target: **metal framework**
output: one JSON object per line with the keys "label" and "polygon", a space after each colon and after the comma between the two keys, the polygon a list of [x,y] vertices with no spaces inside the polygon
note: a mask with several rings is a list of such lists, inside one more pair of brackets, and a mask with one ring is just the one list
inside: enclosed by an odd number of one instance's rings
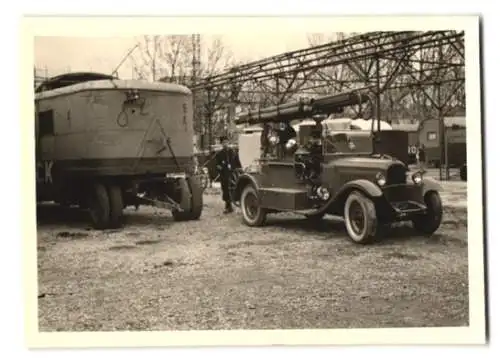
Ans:
{"label": "metal framework", "polygon": [[199,81],[192,86],[194,92],[204,92],[206,114],[205,118],[210,146],[212,138],[212,110],[223,104],[238,104],[250,107],[274,105],[280,103],[294,101],[305,95],[323,95],[364,88],[372,92],[376,101],[376,117],[388,120],[410,118],[422,121],[432,117],[440,119],[441,151],[441,164],[445,165],[444,134],[444,115],[454,107],[465,108],[465,88],[464,31],[443,30],[422,32],[410,31],[384,32],[372,32],[357,35],[338,41],[285,53],[231,68],[222,73]]}

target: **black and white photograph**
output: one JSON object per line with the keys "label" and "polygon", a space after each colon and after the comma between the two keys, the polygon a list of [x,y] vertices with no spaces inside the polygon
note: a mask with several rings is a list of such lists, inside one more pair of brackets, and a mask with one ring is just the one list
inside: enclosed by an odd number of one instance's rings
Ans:
{"label": "black and white photograph", "polygon": [[[28,176],[35,231],[24,244],[30,346],[68,346],[178,345],[325,344],[350,340],[345,343],[480,343],[485,341],[485,302],[482,167],[478,17],[370,17],[360,18],[207,18],[200,20],[157,18],[25,18],[26,66],[25,134],[35,136],[25,143],[31,147]],[[81,340],[75,333],[111,333]],[[191,338],[173,336],[180,332],[204,333]],[[131,338],[113,338],[112,332],[130,332]],[[75,34],[64,30],[64,24],[74,23]],[[90,25],[109,21],[109,28]]]}

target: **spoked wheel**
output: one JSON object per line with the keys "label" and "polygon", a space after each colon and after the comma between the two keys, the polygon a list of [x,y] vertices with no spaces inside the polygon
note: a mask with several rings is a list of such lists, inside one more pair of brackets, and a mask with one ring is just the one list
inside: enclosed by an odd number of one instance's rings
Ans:
{"label": "spoked wheel", "polygon": [[353,200],[348,211],[349,215],[349,220],[354,233],[358,234],[358,235],[362,233],[364,228],[365,228],[365,217],[363,212],[363,208],[358,200]]}
{"label": "spoked wheel", "polygon": [[241,196],[241,201],[240,201],[244,223],[250,226],[260,226],[265,223],[266,215],[266,210],[260,206],[256,189],[251,185],[245,187]]}
{"label": "spoked wheel", "polygon": [[105,229],[109,227],[110,221],[110,202],[108,192],[106,188],[103,184],[99,183],[95,183],[90,189],[88,193],[88,202],[89,212],[92,224],[94,228],[99,229]]}
{"label": "spoked wheel", "polygon": [[354,243],[364,244],[373,243],[376,237],[378,224],[375,207],[373,201],[372,201],[357,191],[353,191],[347,198],[344,208],[344,215],[345,225],[349,236]]}

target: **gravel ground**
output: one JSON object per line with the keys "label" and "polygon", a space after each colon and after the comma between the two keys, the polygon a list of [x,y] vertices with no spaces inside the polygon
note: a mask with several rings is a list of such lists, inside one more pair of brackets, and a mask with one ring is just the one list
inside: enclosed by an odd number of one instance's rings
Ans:
{"label": "gravel ground", "polygon": [[468,326],[467,211],[463,206],[466,195],[466,183],[450,182],[444,184],[443,199],[446,207],[443,225],[431,238],[417,237],[405,224],[396,228],[378,245],[360,246],[351,244],[340,222],[329,219],[318,225],[312,225],[298,215],[271,216],[267,227],[255,229],[244,226],[238,211],[231,215],[223,215],[220,196],[209,191],[205,197],[205,209],[200,221],[174,224],[169,212],[142,207],[139,211],[127,210],[128,224],[123,230],[102,232],[87,229],[84,214],[74,209],[63,209],[49,205],[39,207],[38,247],[39,331],[185,330],[204,329],[348,328]]}

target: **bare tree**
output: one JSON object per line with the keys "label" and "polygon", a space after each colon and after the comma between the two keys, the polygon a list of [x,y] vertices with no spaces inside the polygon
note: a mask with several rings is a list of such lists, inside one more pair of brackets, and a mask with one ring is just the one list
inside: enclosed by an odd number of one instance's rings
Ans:
{"label": "bare tree", "polygon": [[189,35],[172,35],[168,36],[144,36],[139,42],[139,51],[134,54],[139,55],[132,57],[133,67],[134,71],[138,78],[155,81],[160,80],[167,80],[178,83],[185,83],[191,67],[192,52],[191,51],[191,41]]}
{"label": "bare tree", "polygon": [[[204,79],[210,78],[236,63],[235,62],[232,52],[226,48],[220,37],[212,37],[211,41],[201,44],[200,59],[193,63],[195,53],[193,43],[193,34],[188,35],[144,36],[139,41],[139,50],[131,58],[134,71],[138,78],[153,81],[161,81],[181,84],[190,87]],[[224,121],[218,114],[226,105],[228,101],[227,91],[222,88],[215,89],[204,89],[194,92],[196,109],[195,114],[195,132],[200,133],[218,133],[222,127],[220,123]],[[197,69],[192,68],[197,64]],[[196,77],[193,76],[196,71]]]}

